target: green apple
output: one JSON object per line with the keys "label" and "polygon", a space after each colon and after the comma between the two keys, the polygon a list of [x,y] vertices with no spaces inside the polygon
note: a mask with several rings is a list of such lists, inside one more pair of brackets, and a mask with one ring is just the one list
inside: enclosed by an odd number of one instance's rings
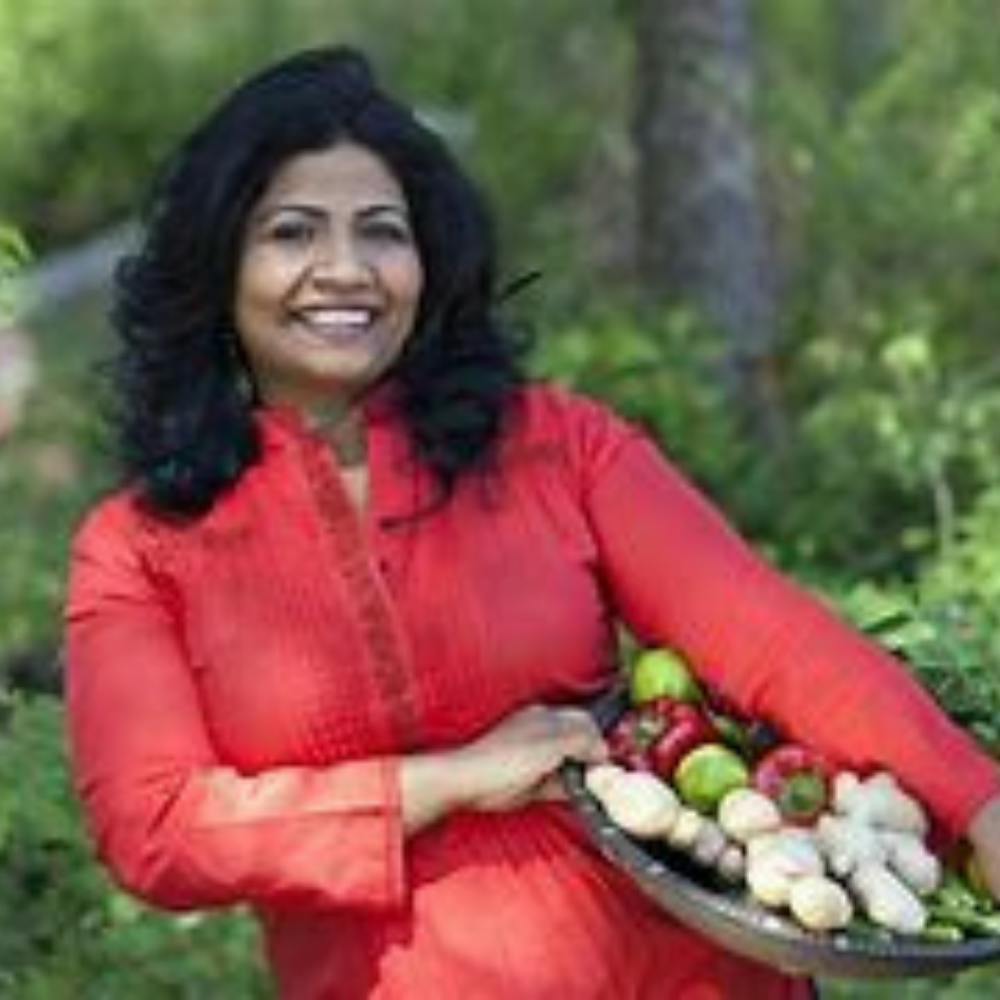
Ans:
{"label": "green apple", "polygon": [[656,648],[643,651],[635,660],[630,677],[630,696],[633,704],[639,705],[664,696],[682,702],[697,702],[701,700],[702,694],[691,670],[678,653],[666,648]]}
{"label": "green apple", "polygon": [[749,768],[739,755],[729,748],[717,743],[711,743],[697,747],[682,758],[673,776],[673,781],[682,800],[697,811],[713,816],[721,801],[730,790],[748,786],[750,779]]}

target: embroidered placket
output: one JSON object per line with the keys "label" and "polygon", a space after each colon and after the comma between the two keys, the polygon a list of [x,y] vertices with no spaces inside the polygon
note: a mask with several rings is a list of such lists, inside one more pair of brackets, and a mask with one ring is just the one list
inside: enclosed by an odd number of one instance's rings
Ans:
{"label": "embroidered placket", "polygon": [[333,543],[337,565],[369,655],[375,678],[381,692],[391,733],[401,750],[410,750],[420,746],[420,724],[404,641],[385,583],[378,571],[367,541],[361,517],[354,507],[322,442],[307,435],[298,439],[305,473],[314,493],[320,515]]}

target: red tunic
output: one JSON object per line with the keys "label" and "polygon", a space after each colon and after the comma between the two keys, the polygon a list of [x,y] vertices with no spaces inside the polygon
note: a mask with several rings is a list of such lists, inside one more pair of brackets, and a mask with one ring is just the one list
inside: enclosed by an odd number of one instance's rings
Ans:
{"label": "red tunic", "polygon": [[447,507],[416,521],[399,520],[431,496],[428,475],[410,462],[402,428],[384,395],[367,409],[371,497],[366,515],[354,512],[325,446],[287,409],[261,414],[263,457],[201,520],[173,526],[142,517],[126,493],[111,497],[90,515],[75,539],[68,610],[69,711],[76,778],[101,855],[125,887],[158,905],[178,909],[248,901],[261,917],[283,998],[503,998],[568,1000],[801,996],[807,984],[726,954],[666,919],[594,851],[567,805],[541,803],[507,815],[460,813],[406,841],[402,833],[397,773],[401,753],[462,744],[526,702],[577,703],[601,692],[615,671],[614,626],[622,618],[644,641],[680,647],[705,677],[750,711],[854,765],[887,764],[956,831],[1000,785],[997,770],[941,714],[896,663],[835,621],[821,605],[761,562],[641,433],[594,403],[551,389],[531,389],[505,437],[499,481],[468,478]]}

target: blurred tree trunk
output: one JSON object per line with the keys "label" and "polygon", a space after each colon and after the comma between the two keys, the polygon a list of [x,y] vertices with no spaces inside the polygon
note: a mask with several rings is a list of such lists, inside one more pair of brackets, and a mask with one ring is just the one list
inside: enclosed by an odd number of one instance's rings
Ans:
{"label": "blurred tree trunk", "polygon": [[637,169],[639,278],[646,298],[653,303],[686,302],[698,308],[728,338],[724,372],[728,389],[756,436],[773,445],[785,437],[775,364],[777,314],[775,284],[763,204],[758,184],[752,114],[753,76],[751,0],[636,0],[634,25],[637,56],[635,118]]}

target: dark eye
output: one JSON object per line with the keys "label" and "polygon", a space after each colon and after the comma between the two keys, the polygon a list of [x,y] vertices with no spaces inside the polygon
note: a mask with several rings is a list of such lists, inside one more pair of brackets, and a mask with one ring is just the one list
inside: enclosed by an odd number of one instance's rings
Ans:
{"label": "dark eye", "polygon": [[265,233],[266,238],[273,241],[282,243],[299,244],[309,243],[315,233],[315,226],[307,220],[298,220],[290,219],[278,221],[269,226]]}
{"label": "dark eye", "polygon": [[365,221],[362,226],[362,234],[366,237],[381,242],[408,244],[412,241],[410,230],[404,222],[391,219],[371,219]]}

